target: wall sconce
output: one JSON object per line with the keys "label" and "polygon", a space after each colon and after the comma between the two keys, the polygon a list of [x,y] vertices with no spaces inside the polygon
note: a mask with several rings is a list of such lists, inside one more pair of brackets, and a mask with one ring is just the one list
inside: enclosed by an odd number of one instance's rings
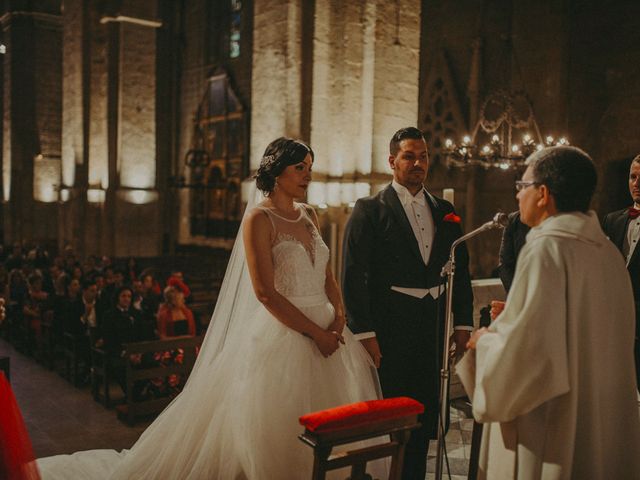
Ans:
{"label": "wall sconce", "polygon": [[120,189],[117,193],[118,198],[132,204],[141,205],[152,203],[158,200],[158,192],[154,190],[144,189]]}
{"label": "wall sconce", "polygon": [[98,188],[89,188],[87,191],[87,200],[89,203],[100,204],[104,203],[106,198],[106,194],[105,190]]}
{"label": "wall sconce", "polygon": [[70,189],[65,187],[61,187],[59,191],[59,202],[63,203],[69,201],[70,199]]}

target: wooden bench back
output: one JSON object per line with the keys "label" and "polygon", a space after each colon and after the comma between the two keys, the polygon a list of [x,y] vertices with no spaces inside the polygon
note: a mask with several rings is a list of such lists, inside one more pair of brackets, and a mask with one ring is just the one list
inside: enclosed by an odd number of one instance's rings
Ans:
{"label": "wooden bench back", "polygon": [[[146,367],[142,365],[133,365],[131,361],[126,361],[126,373],[127,391],[132,392],[136,382],[165,377],[175,374],[182,376],[186,380],[190,374],[197,357],[197,350],[202,343],[204,337],[181,336],[163,340],[139,342],[124,344],[124,360],[133,355],[144,355],[181,349],[184,355],[182,363],[175,363],[168,365],[154,365]],[[133,424],[136,416],[161,412],[172,400],[170,396],[139,401],[135,401],[132,394],[128,394],[126,408],[119,409],[120,413],[125,415],[129,424]]]}

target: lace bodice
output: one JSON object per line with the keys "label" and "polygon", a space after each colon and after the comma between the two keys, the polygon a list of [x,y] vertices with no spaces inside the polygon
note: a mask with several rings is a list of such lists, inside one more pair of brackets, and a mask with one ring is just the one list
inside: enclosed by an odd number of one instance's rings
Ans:
{"label": "lace bodice", "polygon": [[272,245],[272,256],[274,268],[274,282],[276,290],[286,297],[306,296],[324,293],[326,268],[330,253],[328,248],[302,205],[296,205],[300,212],[298,219],[290,220],[281,216],[272,209],[260,207],[270,218],[274,231],[274,241]]}

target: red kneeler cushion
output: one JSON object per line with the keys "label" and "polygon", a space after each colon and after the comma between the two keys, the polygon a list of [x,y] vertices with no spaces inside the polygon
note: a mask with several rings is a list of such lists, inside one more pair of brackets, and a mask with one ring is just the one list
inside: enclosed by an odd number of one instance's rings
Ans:
{"label": "red kneeler cushion", "polygon": [[309,431],[323,433],[357,427],[374,422],[399,418],[424,413],[424,406],[419,402],[406,396],[386,399],[358,402],[304,415],[299,418],[299,422]]}
{"label": "red kneeler cushion", "polygon": [[0,371],[0,478],[15,480],[36,480],[40,478],[29,437],[22,418],[21,414],[10,386],[3,373]]}

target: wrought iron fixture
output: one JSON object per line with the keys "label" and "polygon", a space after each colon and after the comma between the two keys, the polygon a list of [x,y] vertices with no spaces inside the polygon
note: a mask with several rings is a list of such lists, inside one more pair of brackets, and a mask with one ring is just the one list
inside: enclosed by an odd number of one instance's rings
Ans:
{"label": "wrought iron fixture", "polygon": [[202,182],[204,178],[206,169],[210,162],[210,155],[206,150],[196,149],[190,149],[185,156],[185,165],[191,169],[192,175],[192,182],[188,184],[184,175],[172,176],[169,179],[171,185],[178,188],[204,188],[205,186]]}
{"label": "wrought iron fixture", "polygon": [[495,167],[505,170],[522,166],[530,154],[547,146],[570,144],[565,137],[555,138],[550,135],[543,138],[536,120],[531,103],[525,92],[521,91],[512,93],[504,90],[498,90],[489,95],[485,100],[479,112],[478,120],[471,135],[465,135],[458,145],[451,139],[446,139],[443,151],[448,167],[462,167],[477,165],[487,168]]}

